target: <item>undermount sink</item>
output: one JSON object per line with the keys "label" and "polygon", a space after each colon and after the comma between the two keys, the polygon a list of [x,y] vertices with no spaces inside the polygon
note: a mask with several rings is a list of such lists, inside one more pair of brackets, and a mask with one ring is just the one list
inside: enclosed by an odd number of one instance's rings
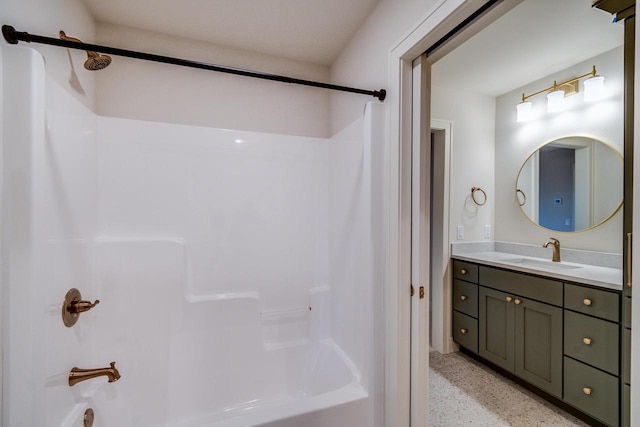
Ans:
{"label": "undermount sink", "polygon": [[549,261],[532,259],[528,258],[508,258],[501,261],[516,264],[537,268],[551,269],[556,270],[563,270],[576,269],[583,268],[580,266],[564,264],[559,262],[555,262]]}

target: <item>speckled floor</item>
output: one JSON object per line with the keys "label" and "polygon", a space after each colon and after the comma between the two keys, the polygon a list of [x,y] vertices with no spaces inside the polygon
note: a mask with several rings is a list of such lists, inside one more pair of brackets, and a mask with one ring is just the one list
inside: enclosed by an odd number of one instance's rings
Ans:
{"label": "speckled floor", "polygon": [[588,426],[586,424],[502,376],[461,353],[454,353],[443,355],[435,351],[430,351],[430,361],[429,394],[430,400],[429,427],[472,426],[476,427],[485,426],[489,427],[512,426],[532,427],[567,426]]}

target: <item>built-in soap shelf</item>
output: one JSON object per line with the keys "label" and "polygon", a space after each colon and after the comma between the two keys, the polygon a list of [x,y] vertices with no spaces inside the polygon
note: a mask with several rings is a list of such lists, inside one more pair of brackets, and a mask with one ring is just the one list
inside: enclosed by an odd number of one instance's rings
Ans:
{"label": "built-in soap shelf", "polygon": [[309,341],[310,335],[310,306],[296,307],[277,309],[261,312],[263,336],[263,342],[266,349],[271,350],[301,345],[305,344]]}

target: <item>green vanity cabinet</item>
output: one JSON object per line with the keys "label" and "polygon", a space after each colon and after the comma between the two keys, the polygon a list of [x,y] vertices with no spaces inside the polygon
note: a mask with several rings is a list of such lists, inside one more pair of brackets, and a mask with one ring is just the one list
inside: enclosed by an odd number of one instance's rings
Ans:
{"label": "green vanity cabinet", "polygon": [[627,303],[619,291],[576,283],[565,283],[560,280],[461,260],[454,260],[453,297],[453,338],[460,346],[540,390],[559,399],[591,418],[611,426],[628,425],[628,404],[630,363],[624,346],[628,345],[630,330],[622,326],[629,323],[623,304]]}
{"label": "green vanity cabinet", "polygon": [[558,307],[538,302],[515,295],[480,286],[479,291],[479,355],[491,362],[514,374],[541,389],[559,398],[562,394],[562,310]]}

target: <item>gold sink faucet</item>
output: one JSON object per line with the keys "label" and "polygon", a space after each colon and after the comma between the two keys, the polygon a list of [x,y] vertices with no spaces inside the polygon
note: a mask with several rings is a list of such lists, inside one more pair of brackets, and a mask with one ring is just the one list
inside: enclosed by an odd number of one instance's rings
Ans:
{"label": "gold sink faucet", "polygon": [[553,252],[552,261],[555,262],[559,262],[561,261],[560,256],[560,244],[559,240],[552,237],[549,239],[551,240],[544,243],[543,246],[545,248],[549,247],[549,245],[553,245]]}
{"label": "gold sink faucet", "polygon": [[115,368],[115,362],[111,362],[109,367],[105,368],[91,369],[80,369],[76,367],[72,368],[69,375],[69,379],[68,382],[70,387],[80,382],[94,378],[102,376],[106,376],[108,378],[108,382],[114,382],[120,379],[120,375],[119,371]]}

